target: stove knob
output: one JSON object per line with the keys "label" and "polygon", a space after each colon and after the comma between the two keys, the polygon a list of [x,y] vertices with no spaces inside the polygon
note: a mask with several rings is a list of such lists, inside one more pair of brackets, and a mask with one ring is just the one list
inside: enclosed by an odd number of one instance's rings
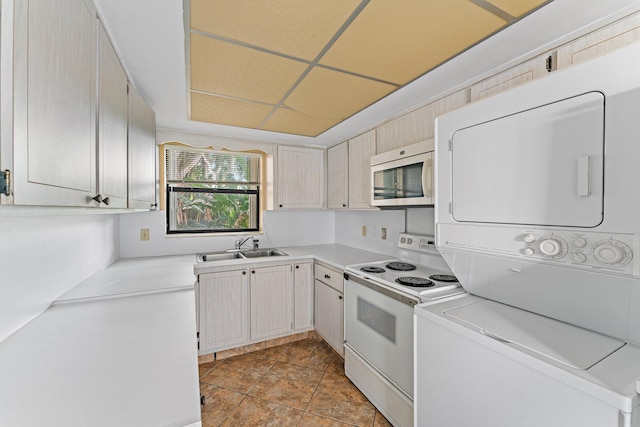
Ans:
{"label": "stove knob", "polygon": [[582,264],[582,263],[586,262],[587,258],[583,253],[572,253],[571,256],[572,261],[576,263]]}
{"label": "stove knob", "polygon": [[523,237],[523,241],[527,243],[531,243],[535,241],[535,236],[532,234],[527,234]]}
{"label": "stove knob", "polygon": [[522,252],[525,255],[530,256],[534,255],[534,251],[531,247],[527,247],[523,249]]}
{"label": "stove knob", "polygon": [[406,238],[405,237],[401,237],[400,239],[400,243],[403,244],[406,242]]}
{"label": "stove knob", "polygon": [[412,238],[407,238],[407,244],[410,245],[412,244]]}
{"label": "stove knob", "polygon": [[618,265],[623,266],[630,262],[632,258],[632,251],[625,243],[615,240],[603,240],[598,242],[594,245],[593,252],[594,257],[599,263],[609,265]]}

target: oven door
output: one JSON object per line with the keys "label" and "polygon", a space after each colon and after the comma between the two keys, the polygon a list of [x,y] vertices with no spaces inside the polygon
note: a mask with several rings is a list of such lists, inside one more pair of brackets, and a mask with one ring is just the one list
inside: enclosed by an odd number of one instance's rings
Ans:
{"label": "oven door", "polygon": [[345,342],[352,348],[374,368],[408,396],[412,399],[413,393],[413,308],[417,301],[393,291],[353,275],[346,274],[344,284]]}
{"label": "oven door", "polygon": [[371,206],[388,206],[429,205],[433,204],[433,151],[372,166],[371,171],[371,180],[372,184],[371,201]]}

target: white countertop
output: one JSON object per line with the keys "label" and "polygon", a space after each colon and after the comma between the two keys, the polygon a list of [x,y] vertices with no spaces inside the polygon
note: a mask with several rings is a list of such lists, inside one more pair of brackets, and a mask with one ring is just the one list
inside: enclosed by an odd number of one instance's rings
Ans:
{"label": "white countertop", "polygon": [[193,255],[163,256],[142,258],[120,259],[106,269],[97,272],[81,283],[58,298],[53,304],[80,300],[118,296],[126,294],[141,294],[158,292],[178,288],[193,288],[195,281],[193,266],[197,258]]}
{"label": "white countertop", "polygon": [[55,305],[0,344],[0,425],[5,426],[163,426],[181,426],[200,422],[195,319],[194,289],[190,288],[152,294],[84,301],[80,303]]}
{"label": "white countertop", "polygon": [[212,261],[197,263],[194,267],[195,274],[200,274],[223,270],[246,264],[264,264],[269,265],[275,263],[279,263],[307,259],[315,259],[319,261],[324,262],[342,270],[348,265],[394,259],[395,257],[388,255],[369,251],[338,244],[323,244],[319,245],[281,247],[276,248],[288,254],[285,256],[265,257],[255,258]]}
{"label": "white countertop", "polygon": [[284,247],[280,249],[292,256],[312,256],[317,260],[332,265],[337,268],[344,269],[347,265],[388,260],[398,258],[393,256],[364,250],[338,244],[323,244],[321,245],[298,246],[290,247]]}

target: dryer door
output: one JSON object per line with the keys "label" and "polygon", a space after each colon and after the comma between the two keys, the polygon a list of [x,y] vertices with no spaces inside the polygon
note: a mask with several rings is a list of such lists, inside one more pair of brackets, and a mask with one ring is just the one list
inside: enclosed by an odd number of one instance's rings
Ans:
{"label": "dryer door", "polygon": [[598,91],[584,94],[458,130],[452,135],[452,189],[453,217],[456,221],[551,226],[596,227],[603,219],[604,110],[605,96]]}

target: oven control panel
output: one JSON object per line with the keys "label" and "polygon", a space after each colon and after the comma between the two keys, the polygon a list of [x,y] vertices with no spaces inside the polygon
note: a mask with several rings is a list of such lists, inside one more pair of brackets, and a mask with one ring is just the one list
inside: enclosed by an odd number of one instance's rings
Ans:
{"label": "oven control panel", "polygon": [[575,268],[596,269],[640,277],[640,263],[634,259],[640,252],[640,235],[616,233],[594,232],[582,230],[522,228],[512,227],[478,227],[440,225],[440,244],[443,248],[454,247],[545,262],[552,262]]}
{"label": "oven control panel", "polygon": [[438,253],[436,246],[435,237],[431,235],[427,235],[404,233],[400,233],[398,241],[398,248],[430,253]]}

